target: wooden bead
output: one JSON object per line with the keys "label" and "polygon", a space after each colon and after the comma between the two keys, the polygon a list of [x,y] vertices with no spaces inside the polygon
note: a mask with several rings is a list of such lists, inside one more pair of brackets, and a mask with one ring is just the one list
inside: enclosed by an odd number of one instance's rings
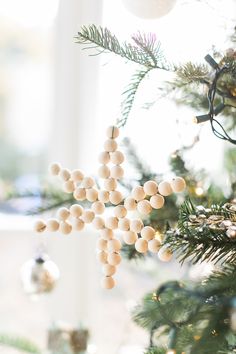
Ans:
{"label": "wooden bead", "polygon": [[64,181],[66,181],[70,179],[71,175],[70,171],[68,169],[64,168],[62,169],[61,169],[59,173],[59,177]]}
{"label": "wooden bead", "polygon": [[98,196],[98,191],[94,188],[90,188],[86,190],[86,199],[90,202],[95,202],[97,200]]}
{"label": "wooden bead", "polygon": [[124,175],[124,171],[122,167],[118,165],[115,166],[114,165],[111,169],[111,172],[110,173],[111,177],[117,179],[121,179]]}
{"label": "wooden bead", "polygon": [[117,151],[111,153],[110,156],[110,160],[113,164],[118,165],[122,164],[124,160],[124,156],[122,152],[117,150]]}
{"label": "wooden bead", "polygon": [[105,207],[104,203],[101,202],[101,201],[97,201],[93,203],[91,207],[95,214],[103,214],[104,210],[105,212]]}
{"label": "wooden bead", "polygon": [[141,200],[143,201],[139,201],[137,205],[137,209],[140,213],[144,215],[148,215],[150,212],[151,214],[152,208],[149,201],[147,200]]}
{"label": "wooden bead", "polygon": [[132,197],[137,201],[143,200],[144,199],[146,195],[145,194],[144,188],[141,186],[137,186],[135,187],[134,187],[131,193]]}
{"label": "wooden bead", "polygon": [[138,238],[138,237],[137,233],[136,233],[132,231],[125,231],[123,234],[123,239],[126,244],[131,245],[135,244],[135,243]]}
{"label": "wooden bead", "polygon": [[185,187],[186,189],[186,184],[185,180],[181,177],[175,177],[171,182],[171,186],[174,192],[177,193],[184,191]]}
{"label": "wooden bead", "polygon": [[106,131],[106,136],[110,139],[116,139],[119,135],[119,128],[115,126],[109,126]]}
{"label": "wooden bead", "polygon": [[101,203],[105,203],[109,202],[109,191],[104,190],[100,190],[99,192],[98,190],[98,197],[99,201],[103,202]]}
{"label": "wooden bead", "polygon": [[105,179],[109,177],[110,175],[110,169],[105,165],[101,165],[98,169],[98,176],[101,178]]}
{"label": "wooden bead", "polygon": [[169,182],[165,181],[164,181],[160,183],[158,187],[158,190],[160,194],[164,196],[168,196],[168,195],[172,194],[173,191],[171,186]]}
{"label": "wooden bead", "polygon": [[109,201],[110,199],[111,204],[116,205],[120,204],[122,202],[123,198],[123,196],[121,192],[117,191],[111,191],[109,197]]}
{"label": "wooden bead", "polygon": [[70,211],[71,216],[78,218],[82,215],[83,211],[83,209],[80,205],[76,204],[73,204],[72,206],[71,204]]}
{"label": "wooden bead", "polygon": [[104,150],[107,152],[113,152],[117,150],[117,142],[113,139],[109,139],[105,141],[104,146]]}
{"label": "wooden bead", "polygon": [[156,194],[158,190],[158,186],[156,182],[154,181],[148,181],[144,183],[144,187],[143,187],[146,194],[147,195],[152,196]]}
{"label": "wooden bead", "polygon": [[67,208],[63,207],[61,208],[59,208],[57,212],[57,215],[59,219],[65,221],[70,216],[70,212]]}
{"label": "wooden bead", "polygon": [[98,157],[98,160],[101,164],[106,165],[108,163],[109,163],[110,159],[110,155],[109,152],[105,151],[104,151],[100,153]]}
{"label": "wooden bead", "polygon": [[81,218],[77,218],[73,220],[73,229],[76,231],[80,231],[84,228],[85,224],[83,220]]}
{"label": "wooden bead", "polygon": [[130,220],[127,218],[123,218],[118,221],[118,226],[119,230],[124,231],[128,231],[130,228]]}
{"label": "wooden bead", "polygon": [[99,238],[97,241],[96,246],[98,250],[105,251],[107,250],[107,240],[102,239],[104,238]]}
{"label": "wooden bead", "polygon": [[111,239],[113,240],[109,240],[107,243],[107,248],[108,252],[116,252],[120,251],[120,250],[122,246],[121,242],[117,239]]}
{"label": "wooden bead", "polygon": [[134,232],[138,233],[142,230],[143,226],[143,223],[141,219],[134,219],[130,221],[130,230]]}
{"label": "wooden bead", "polygon": [[104,189],[108,191],[112,191],[116,189],[117,185],[117,183],[115,179],[113,178],[108,178],[104,180]]}
{"label": "wooden bead", "polygon": [[100,235],[103,239],[108,240],[109,240],[113,239],[114,235],[113,230],[106,228],[105,228],[100,231]]}
{"label": "wooden bead", "polygon": [[105,276],[110,276],[114,275],[116,271],[116,267],[112,265],[107,263],[108,264],[104,264],[102,267],[102,271]]}
{"label": "wooden bead", "polygon": [[86,199],[86,192],[85,188],[79,188],[81,187],[77,188],[76,188],[73,194],[74,198],[79,201],[82,201]]}
{"label": "wooden bead", "polygon": [[105,224],[106,228],[110,229],[114,230],[112,229],[117,229],[118,225],[118,219],[116,217],[110,216],[112,217],[108,217],[105,222]]}
{"label": "wooden bead", "polygon": [[144,239],[148,241],[152,240],[155,236],[155,232],[154,228],[153,228],[150,226],[145,226],[141,231],[141,237]]}
{"label": "wooden bead", "polygon": [[105,225],[104,219],[98,216],[94,218],[92,223],[93,223],[94,228],[98,230],[103,229]]}
{"label": "wooden bead", "polygon": [[70,179],[69,180],[65,182],[63,188],[66,193],[73,193],[75,189],[75,185],[73,181]]}
{"label": "wooden bead", "polygon": [[82,181],[82,186],[86,189],[92,188],[94,186],[95,182],[93,178],[91,177],[84,177]]}
{"label": "wooden bead", "polygon": [[54,218],[50,219],[47,222],[47,230],[50,232],[56,232],[59,228],[59,223],[57,219],[52,219]]}
{"label": "wooden bead", "polygon": [[104,289],[111,289],[115,286],[115,282],[113,278],[110,276],[106,276],[102,278],[101,281],[101,287]]}
{"label": "wooden bead", "polygon": [[35,220],[34,226],[34,230],[37,232],[42,232],[46,229],[46,225],[44,221],[42,220],[37,220],[36,222]]}
{"label": "wooden bead", "polygon": [[171,250],[165,246],[164,246],[160,248],[158,253],[158,257],[161,261],[166,262],[170,261],[173,255]]}
{"label": "wooden bead", "polygon": [[81,170],[77,169],[76,169],[72,171],[71,174],[71,178],[75,183],[79,183],[83,180],[84,176],[83,172]]}
{"label": "wooden bead", "polygon": [[106,264],[107,262],[108,255],[107,252],[103,251],[101,251],[97,253],[97,257],[96,257],[99,262],[103,264]]}
{"label": "wooden bead", "polygon": [[114,253],[109,253],[107,258],[107,262],[111,265],[117,266],[116,265],[120,264],[121,261],[121,257],[119,253],[113,252]]}
{"label": "wooden bead", "polygon": [[54,176],[58,175],[60,172],[61,168],[60,164],[56,163],[52,163],[49,167],[49,173]]}
{"label": "wooden bead", "polygon": [[84,211],[81,218],[82,218],[82,220],[86,223],[91,223],[93,220],[95,216],[94,212],[90,210],[84,210]]}
{"label": "wooden bead", "polygon": [[147,240],[143,239],[144,238],[139,238],[135,243],[135,249],[140,253],[146,253],[148,249],[148,244]]}
{"label": "wooden bead", "polygon": [[129,197],[125,199],[124,204],[125,208],[129,211],[134,210],[136,210],[137,204],[134,198],[130,197]]}
{"label": "wooden bead", "polygon": [[149,241],[148,244],[148,250],[153,253],[157,253],[159,250],[161,246],[160,242],[156,239],[153,239]]}
{"label": "wooden bead", "polygon": [[119,205],[115,207],[113,212],[116,217],[119,218],[124,218],[127,214],[127,210],[123,205]]}
{"label": "wooden bead", "polygon": [[153,195],[150,199],[150,203],[152,207],[152,208],[156,209],[160,209],[164,206],[165,200],[163,196],[159,194],[155,194],[157,195]]}
{"label": "wooden bead", "polygon": [[59,230],[62,234],[67,234],[71,233],[72,229],[72,228],[71,224],[67,223],[69,222],[63,221],[60,223]]}

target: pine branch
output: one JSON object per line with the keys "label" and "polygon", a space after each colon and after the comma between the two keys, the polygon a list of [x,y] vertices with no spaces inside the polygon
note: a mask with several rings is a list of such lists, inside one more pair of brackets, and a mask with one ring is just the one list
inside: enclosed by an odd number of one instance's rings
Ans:
{"label": "pine branch", "polygon": [[178,68],[176,72],[177,78],[178,79],[179,79],[182,84],[189,84],[194,82],[197,83],[204,83],[208,84],[209,82],[209,71],[207,66],[205,65],[200,64],[198,65],[191,62],[186,62],[188,63],[184,64]]}
{"label": "pine branch", "polygon": [[14,348],[26,352],[24,353],[40,354],[42,353],[40,349],[33,343],[27,339],[19,337],[10,336],[6,334],[0,334],[0,344],[5,346]]}

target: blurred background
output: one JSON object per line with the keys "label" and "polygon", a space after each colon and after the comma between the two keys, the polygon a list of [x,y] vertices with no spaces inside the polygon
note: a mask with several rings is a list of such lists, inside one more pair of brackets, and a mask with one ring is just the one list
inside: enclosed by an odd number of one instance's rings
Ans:
{"label": "blurred background", "polygon": [[[155,33],[168,60],[174,63],[191,61],[202,62],[205,55],[215,49],[228,50],[235,23],[233,16],[236,8],[235,0],[199,1],[179,0],[167,15],[156,19],[143,19],[128,11],[126,1],[92,0],[0,0],[0,215],[0,333],[8,333],[27,338],[35,343],[46,352],[48,329],[59,322],[64,326],[82,326],[90,331],[88,353],[108,354],[140,354],[147,343],[146,334],[131,322],[130,312],[142,295],[154,288],[164,279],[182,277],[185,269],[176,271],[176,266],[162,265],[152,259],[142,264],[124,262],[117,276],[118,285],[112,293],[101,290],[99,283],[99,268],[94,260],[96,233],[89,227],[79,235],[73,235],[67,238],[56,235],[35,236],[32,230],[33,217],[24,215],[40,205],[40,188],[56,183],[48,178],[47,166],[52,161],[60,161],[62,165],[72,168],[78,167],[93,174],[97,166],[97,156],[101,149],[107,125],[113,124],[120,113],[121,95],[134,70],[133,66],[112,55],[94,56],[75,42],[74,38],[82,24],[94,24],[106,26],[122,40],[128,40],[137,31]],[[198,169],[204,168],[208,176],[219,186],[224,186],[226,195],[229,182],[228,177],[221,172],[223,167],[226,145],[214,137],[208,124],[200,128],[192,123],[192,117],[200,112],[190,107],[181,107],[167,97],[160,97],[155,104],[151,104],[159,95],[158,87],[171,78],[170,73],[155,72],[146,80],[138,94],[127,125],[121,132],[122,136],[130,138],[139,156],[157,173],[169,175],[169,156],[183,146],[191,145],[200,133],[200,143],[195,144],[186,158],[188,163]],[[23,263],[34,256],[39,244],[45,248],[60,270],[60,279],[56,288],[49,294],[31,298],[25,292],[21,284],[20,270]],[[16,198],[10,203],[5,201],[8,195],[15,194],[19,196],[27,192],[33,193],[33,198]],[[18,351],[0,346],[0,353],[17,353]],[[127,166],[126,173],[131,179],[135,176],[133,169]]]}

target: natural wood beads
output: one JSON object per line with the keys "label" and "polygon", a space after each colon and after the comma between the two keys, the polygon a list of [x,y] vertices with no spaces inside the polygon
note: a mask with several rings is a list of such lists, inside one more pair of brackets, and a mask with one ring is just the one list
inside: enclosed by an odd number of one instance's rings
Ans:
{"label": "natural wood beads", "polygon": [[106,166],[108,165],[101,165],[98,170],[98,176],[101,178],[105,179],[109,177],[110,175],[110,169]]}
{"label": "natural wood beads", "polygon": [[102,251],[106,251],[107,249],[107,240],[102,239],[104,238],[100,238],[97,240],[97,244],[96,245],[98,250]]}
{"label": "natural wood beads", "polygon": [[108,253],[107,261],[110,265],[117,266],[119,263],[120,265],[121,259],[121,258],[120,254],[116,252],[111,252],[113,253]]}
{"label": "natural wood beads", "polygon": [[107,243],[107,248],[108,252],[116,252],[120,251],[120,250],[122,246],[121,242],[117,239],[111,239],[113,240],[109,240]]}
{"label": "natural wood beads", "polygon": [[117,229],[118,225],[118,219],[115,217],[111,216],[111,217],[106,218],[105,223],[106,228],[110,229],[114,230],[112,229]]}
{"label": "natural wood beads", "polygon": [[153,239],[149,241],[148,244],[148,250],[153,253],[157,253],[159,250],[161,246],[160,242],[156,239]]}
{"label": "natural wood beads", "polygon": [[85,223],[91,223],[93,220],[95,216],[94,212],[90,210],[84,210],[82,215],[81,218]]}
{"label": "natural wood beads", "polygon": [[112,191],[116,189],[117,188],[117,184],[116,179],[112,178],[108,178],[104,180],[104,189],[108,191]]}
{"label": "natural wood beads", "polygon": [[135,210],[137,206],[137,204],[134,198],[130,197],[129,197],[125,199],[124,204],[125,207],[128,211]]}
{"label": "natural wood beads", "polygon": [[150,226],[145,226],[141,231],[141,237],[147,240],[147,241],[152,240],[155,236],[155,232],[154,228],[153,228]]}
{"label": "natural wood beads", "polygon": [[117,143],[116,141],[112,139],[109,139],[105,141],[104,146],[104,150],[107,152],[112,152],[116,151],[117,147]]}
{"label": "natural wood beads", "polygon": [[37,220],[36,222],[35,220],[34,226],[34,230],[37,232],[42,232],[46,229],[46,225],[44,221],[42,220]]}
{"label": "natural wood beads", "polygon": [[110,139],[114,139],[118,137],[119,135],[119,128],[115,126],[111,126],[107,128],[106,132],[106,136]]}
{"label": "natural wood beads", "polygon": [[147,195],[152,196],[156,194],[158,190],[158,187],[156,182],[154,181],[148,181],[144,183],[144,191]]}
{"label": "natural wood beads", "polygon": [[105,224],[104,219],[98,216],[97,216],[93,219],[92,223],[95,229],[99,230],[104,228]]}
{"label": "natural wood beads", "polygon": [[99,201],[97,201],[93,203],[91,209],[92,207],[93,212],[96,214],[103,214],[105,210],[105,206],[103,202]]}
{"label": "natural wood beads", "polygon": [[157,195],[153,195],[150,199],[150,205],[155,209],[159,209],[163,207],[165,202],[165,200],[163,196],[159,194],[155,194]]}
{"label": "natural wood beads", "polygon": [[173,255],[171,250],[165,246],[163,246],[159,249],[158,256],[158,257],[161,261],[166,262],[170,261]]}
{"label": "natural wood beads", "polygon": [[67,180],[64,184],[63,188],[66,193],[73,193],[75,189],[75,185],[73,181],[74,180],[68,179],[70,180]]}
{"label": "natural wood beads", "polygon": [[84,177],[82,181],[82,187],[86,189],[91,188],[94,186],[95,182],[93,178],[91,177]]}
{"label": "natural wood beads", "polygon": [[59,230],[60,232],[66,235],[67,234],[71,233],[72,229],[72,228],[71,224],[67,223],[69,222],[63,221],[60,223]]}
{"label": "natural wood beads", "polygon": [[84,176],[83,172],[81,170],[77,169],[76,169],[72,171],[71,174],[71,178],[75,183],[79,183],[83,180]]}
{"label": "natural wood beads", "polygon": [[184,179],[181,177],[176,177],[172,179],[171,184],[172,190],[176,193],[182,192],[186,187],[186,183]]}
{"label": "natural wood beads", "polygon": [[96,189],[94,188],[90,188],[86,190],[86,199],[90,202],[94,202],[96,201],[98,197],[98,193]]}
{"label": "natural wood beads", "polygon": [[113,230],[112,230],[108,228],[105,228],[101,230],[100,233],[101,237],[106,240],[109,240],[113,239],[114,235]]}
{"label": "natural wood beads", "polygon": [[124,161],[124,157],[123,153],[117,150],[117,151],[111,153],[110,156],[110,160],[113,164],[118,165],[122,164]]}
{"label": "natural wood beads", "polygon": [[70,212],[67,208],[63,207],[61,208],[59,208],[57,212],[57,215],[59,219],[65,221],[70,216]]}
{"label": "natural wood beads", "polygon": [[71,205],[71,206],[69,210],[71,215],[72,216],[78,218],[81,216],[83,212],[83,208],[78,204],[75,204]]}
{"label": "natural wood beads", "polygon": [[127,214],[127,210],[123,205],[119,205],[115,207],[113,213],[114,213],[114,217],[115,216],[118,218],[124,218]]}
{"label": "natural wood beads", "polygon": [[100,263],[105,264],[107,263],[108,253],[104,251],[101,251],[97,253],[97,259]]}
{"label": "natural wood beads", "polygon": [[59,177],[64,181],[66,181],[70,179],[71,175],[69,170],[65,168],[61,169],[59,173]]}
{"label": "natural wood beads", "polygon": [[134,219],[130,221],[130,230],[134,232],[138,233],[142,230],[143,226],[143,223],[141,219]]}
{"label": "natural wood beads", "polygon": [[123,198],[123,196],[121,192],[117,191],[111,191],[109,197],[109,202],[110,200],[111,204],[116,205],[120,204],[122,202]]}
{"label": "natural wood beads", "polygon": [[143,187],[141,186],[138,186],[134,187],[131,193],[132,197],[137,201],[140,201],[144,199],[146,195]]}
{"label": "natural wood beads", "polygon": [[102,190],[98,191],[98,200],[104,203],[105,203],[109,202],[109,191],[105,190]]}
{"label": "natural wood beads", "polygon": [[151,214],[152,208],[149,201],[147,200],[141,200],[143,201],[139,201],[137,205],[137,209],[140,213],[144,215],[148,215],[150,212]]}
{"label": "natural wood beads", "polygon": [[59,227],[59,223],[57,219],[52,219],[54,218],[48,220],[46,225],[47,231],[51,232],[55,232],[58,231]]}
{"label": "natural wood beads", "polygon": [[118,222],[118,226],[119,230],[124,231],[128,231],[130,228],[130,221],[129,219],[124,217],[125,218],[121,218]]}
{"label": "natural wood beads", "polygon": [[102,271],[105,276],[110,276],[114,275],[116,271],[116,267],[113,265],[106,263],[108,264],[104,264],[102,268]]}
{"label": "natural wood beads", "polygon": [[52,163],[49,167],[49,173],[54,176],[59,175],[61,168],[60,164],[56,163]]}
{"label": "natural wood beads", "polygon": [[84,228],[85,224],[85,222],[80,218],[75,218],[73,221],[73,229],[76,231],[80,231]]}
{"label": "natural wood beads", "polygon": [[126,244],[131,245],[135,244],[135,243],[138,238],[138,237],[137,233],[136,233],[132,231],[125,231],[123,234],[123,239]]}
{"label": "natural wood beads", "polygon": [[158,190],[160,194],[164,196],[168,196],[173,193],[173,192],[172,188],[169,182],[165,181],[164,181],[160,183],[158,187]]}
{"label": "natural wood beads", "polygon": [[146,253],[148,249],[148,244],[147,240],[146,240],[142,238],[138,238],[136,242],[135,243],[135,249],[140,253]]}
{"label": "natural wood beads", "polygon": [[106,276],[102,278],[101,281],[101,287],[105,289],[111,289],[115,286],[115,282],[113,278],[110,276]]}
{"label": "natural wood beads", "polygon": [[84,188],[79,188],[81,187],[77,188],[76,188],[73,194],[74,198],[79,201],[81,201],[85,200],[86,196],[86,189]]}
{"label": "natural wood beads", "polygon": [[109,163],[110,159],[110,154],[108,153],[110,152],[104,151],[100,153],[98,157],[99,164],[100,163],[104,165],[107,165],[105,164]]}
{"label": "natural wood beads", "polygon": [[122,167],[118,165],[114,166],[111,169],[110,173],[111,177],[117,179],[121,179],[123,177],[124,173],[124,171]]}

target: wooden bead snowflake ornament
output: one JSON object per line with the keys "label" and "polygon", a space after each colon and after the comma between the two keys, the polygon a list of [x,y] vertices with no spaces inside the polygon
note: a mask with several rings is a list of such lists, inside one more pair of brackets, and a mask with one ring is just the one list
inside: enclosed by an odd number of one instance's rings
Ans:
{"label": "wooden bead snowflake ornament", "polygon": [[[159,184],[152,180],[145,182],[143,186],[140,185],[133,188],[131,194],[125,198],[122,192],[118,188],[118,182],[124,177],[124,171],[121,166],[124,161],[124,154],[118,150],[118,145],[116,140],[119,135],[119,130],[117,126],[112,126],[107,129],[107,139],[104,144],[104,149],[97,158],[100,164],[98,171],[98,177],[103,180],[103,190],[97,186],[93,177],[85,175],[82,171],[78,169],[71,171],[55,163],[50,166],[50,173],[55,176],[59,176],[63,183],[63,190],[68,193],[73,193],[74,198],[79,202],[85,200],[91,203],[91,207],[87,209],[78,204],[71,205],[69,209],[64,207],[58,209],[57,214],[57,218],[45,221],[41,220],[36,221],[34,229],[38,232],[48,231],[53,232],[58,231],[63,234],[68,234],[74,231],[80,231],[84,228],[85,224],[92,224],[95,229],[99,231],[99,237],[97,241],[97,259],[102,265],[102,271],[104,276],[101,282],[103,288],[110,289],[114,287],[115,283],[113,276],[116,271],[116,267],[121,263],[121,257],[120,252],[122,244],[118,237],[122,235],[123,243],[130,245],[135,245],[136,252],[145,253],[148,251],[154,253],[158,253],[159,258],[164,261],[168,261],[172,256],[169,250],[161,246],[161,242],[156,237],[156,231],[150,226],[145,226],[142,219],[146,216],[151,213],[153,209],[161,209],[164,205],[165,201],[165,197],[173,193],[178,193],[183,191],[186,186],[184,179],[180,177],[176,177],[170,182],[164,181]],[[112,216],[103,217],[106,205],[113,206]]]}

